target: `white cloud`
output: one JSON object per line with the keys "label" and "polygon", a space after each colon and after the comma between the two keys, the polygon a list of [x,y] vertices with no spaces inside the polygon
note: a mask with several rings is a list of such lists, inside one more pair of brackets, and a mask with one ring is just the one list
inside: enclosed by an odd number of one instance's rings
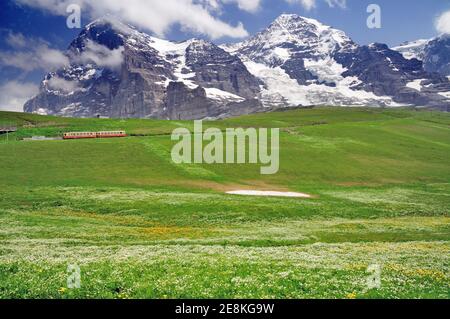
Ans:
{"label": "white cloud", "polygon": [[444,12],[436,19],[435,24],[436,30],[440,33],[450,34],[450,10],[445,12]]}
{"label": "white cloud", "polygon": [[337,7],[344,9],[348,6],[347,5],[346,0],[326,0],[327,4],[332,8]]}
{"label": "white cloud", "polygon": [[6,38],[6,43],[11,47],[16,49],[21,48],[23,48],[27,46],[27,41],[24,35],[20,33],[16,33],[10,32],[9,33]]}
{"label": "white cloud", "polygon": [[0,110],[4,111],[8,111],[23,112],[23,106],[29,99],[37,94],[39,90],[38,85],[31,83],[23,83],[15,81],[11,81],[4,84],[0,86]]}
{"label": "white cloud", "polygon": [[30,72],[36,70],[53,71],[64,66],[68,65],[72,62],[82,64],[86,64],[90,63],[95,64],[100,67],[104,67],[112,69],[117,69],[123,64],[123,55],[124,47],[120,47],[114,50],[110,50],[106,47],[89,40],[86,44],[85,50],[79,55],[75,55],[70,58],[61,51],[50,48],[47,43],[41,39],[27,38],[19,33],[11,33],[6,37],[6,41],[13,50],[0,51],[0,67],[8,66],[16,68],[26,72]]}
{"label": "white cloud", "polygon": [[301,5],[307,10],[309,11],[310,10],[316,6],[316,0],[284,0],[287,2],[291,4],[299,3]]}
{"label": "white cloud", "polygon": [[[303,8],[307,10],[308,11],[316,7],[317,4],[317,0],[284,0],[287,2],[293,4],[297,3],[303,6]],[[346,0],[325,0],[329,7],[333,8],[338,7],[342,9],[345,9],[347,5]]]}
{"label": "white cloud", "polygon": [[[257,12],[260,8],[261,0],[223,0],[224,3],[235,3],[238,5],[239,9],[253,13]],[[216,0],[212,0],[214,1]]]}
{"label": "white cloud", "polygon": [[81,6],[83,13],[90,14],[86,18],[94,19],[107,14],[111,14],[126,22],[151,31],[162,37],[173,25],[180,25],[184,30],[188,30],[199,34],[203,34],[215,39],[226,36],[236,38],[246,37],[248,34],[241,22],[234,26],[221,20],[214,16],[214,11],[220,9],[220,5],[225,2],[237,4],[241,9],[249,11],[255,11],[259,6],[260,0],[144,0],[130,0],[126,1],[120,0],[14,0],[18,3],[45,10],[53,14],[67,16],[66,9],[69,4],[77,4]]}
{"label": "white cloud", "polygon": [[35,70],[43,70],[47,71],[56,69],[69,63],[68,57],[58,50],[53,49],[49,47],[48,43],[41,39],[27,38],[21,34],[10,33],[5,40],[14,50],[10,51],[0,51],[0,65],[14,67],[29,72]]}
{"label": "white cloud", "polygon": [[51,78],[48,82],[48,86],[51,90],[60,91],[67,93],[75,91],[79,89],[79,87],[78,83],[74,81],[70,81],[60,77],[55,76]]}
{"label": "white cloud", "polygon": [[122,65],[123,61],[123,55],[124,47],[120,47],[116,49],[111,50],[106,47],[92,41],[88,40],[86,44],[85,51],[82,52],[80,56],[73,57],[74,61],[81,64],[85,64],[92,63],[100,67],[106,67],[112,69],[117,69]]}
{"label": "white cloud", "polygon": [[215,11],[219,12],[221,9],[221,0],[196,0],[196,3],[202,4],[204,6],[210,11]]}

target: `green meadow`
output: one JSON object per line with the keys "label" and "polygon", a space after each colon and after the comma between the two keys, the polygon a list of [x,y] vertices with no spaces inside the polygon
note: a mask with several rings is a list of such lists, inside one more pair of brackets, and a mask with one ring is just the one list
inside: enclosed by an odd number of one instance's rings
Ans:
{"label": "green meadow", "polygon": [[[280,128],[280,171],[274,175],[260,175],[260,164],[174,164],[171,159],[171,132],[180,127],[193,128],[193,121],[179,121],[90,119],[73,119],[4,112],[0,112],[0,127],[16,125],[19,131],[0,137],[0,299],[19,298],[356,298],[450,298],[450,114],[423,110],[363,108],[333,108],[321,107],[251,115],[227,120],[203,122],[204,128]],[[130,137],[119,139],[23,141],[26,136],[61,136],[64,131],[126,130]],[[290,191],[310,194],[312,198],[251,197],[225,194],[234,190],[257,190]],[[73,263],[81,268],[81,288],[67,288],[67,267]],[[370,265],[379,265],[381,286],[371,289],[367,282],[371,275],[367,270]]]}

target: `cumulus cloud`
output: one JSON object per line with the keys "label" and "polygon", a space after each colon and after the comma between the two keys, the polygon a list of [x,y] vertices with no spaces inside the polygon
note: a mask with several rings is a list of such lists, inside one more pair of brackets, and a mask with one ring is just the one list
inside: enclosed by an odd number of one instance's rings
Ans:
{"label": "cumulus cloud", "polygon": [[223,0],[224,3],[235,3],[238,5],[239,9],[253,13],[257,12],[260,8],[261,0]]}
{"label": "cumulus cloud", "polygon": [[436,19],[435,24],[436,29],[439,33],[450,34],[450,10],[445,12],[444,12]]}
{"label": "cumulus cloud", "polygon": [[216,12],[222,12],[223,4],[232,4],[236,5],[241,10],[246,11],[252,13],[256,13],[260,9],[260,5],[263,0],[196,0],[195,3],[199,3],[205,6],[209,11]]}
{"label": "cumulus cloud", "polygon": [[11,50],[0,51],[0,66],[6,66],[13,67],[26,72],[30,72],[35,70],[52,71],[72,63],[87,64],[94,64],[98,66],[113,69],[119,69],[123,62],[123,55],[124,47],[113,50],[89,40],[87,42],[84,51],[79,55],[70,57],[58,50],[49,47],[48,43],[41,39],[27,38],[23,35],[19,33],[14,33],[10,32],[6,38],[6,42],[11,48]]}
{"label": "cumulus cloud", "polygon": [[206,35],[213,39],[215,39],[226,36],[230,37],[239,38],[246,37],[248,33],[241,22],[236,25],[232,25],[219,19],[214,15],[214,11],[220,9],[221,5],[225,3],[234,3],[244,10],[254,12],[259,8],[260,0],[144,0],[130,0],[126,1],[120,0],[15,0],[17,3],[33,7],[42,9],[53,14],[67,16],[66,9],[69,4],[78,4],[82,9],[82,13],[89,14],[89,19],[94,19],[107,14],[111,14],[126,22],[151,31],[158,35],[162,36],[169,31],[172,26],[179,25],[185,30],[200,34]]}
{"label": "cumulus cloud", "polygon": [[56,91],[61,91],[67,93],[75,91],[79,89],[80,88],[77,82],[68,80],[65,79],[57,76],[55,76],[50,79],[47,84],[50,89]]}
{"label": "cumulus cloud", "polygon": [[4,111],[8,111],[23,112],[23,106],[27,100],[34,96],[38,93],[39,89],[38,85],[31,83],[27,83],[15,81],[11,81],[4,84],[0,86],[0,110]]}
{"label": "cumulus cloud", "polygon": [[27,41],[24,35],[20,33],[17,33],[9,32],[5,40],[6,40],[6,43],[11,47],[16,49],[23,48],[27,46]]}
{"label": "cumulus cloud", "polygon": [[73,57],[74,62],[81,64],[94,64],[100,67],[104,67],[112,69],[117,69],[122,65],[123,61],[123,55],[124,47],[120,47],[116,49],[111,50],[105,46],[101,45],[90,40],[88,40],[85,46],[85,50],[78,56]]}
{"label": "cumulus cloud", "polygon": [[327,4],[332,8],[337,7],[344,9],[347,7],[346,0],[326,0]]}
{"label": "cumulus cloud", "polygon": [[[304,9],[308,11],[316,7],[317,1],[318,0],[284,0],[287,2],[293,4],[298,4],[302,5]],[[345,9],[347,5],[346,0],[325,0],[329,7],[333,8],[338,7],[342,9]]]}
{"label": "cumulus cloud", "polygon": [[10,46],[12,50],[0,51],[0,65],[14,67],[27,72],[35,70],[54,70],[69,63],[68,57],[60,51],[49,47],[48,43],[41,39],[26,38],[26,37],[19,33],[10,33],[6,38],[6,43]]}
{"label": "cumulus cloud", "polygon": [[297,4],[297,3],[301,5],[307,10],[309,11],[310,10],[316,6],[316,0],[284,0],[287,2],[291,4]]}

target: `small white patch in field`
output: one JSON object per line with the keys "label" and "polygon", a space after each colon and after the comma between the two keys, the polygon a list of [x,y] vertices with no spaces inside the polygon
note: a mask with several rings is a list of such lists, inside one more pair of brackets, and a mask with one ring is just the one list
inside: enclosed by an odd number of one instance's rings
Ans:
{"label": "small white patch in field", "polygon": [[39,108],[38,110],[34,112],[35,114],[42,115],[48,115],[48,110],[47,110],[43,108]]}
{"label": "small white patch in field", "polygon": [[235,191],[230,191],[226,193],[232,195],[254,196],[258,196],[279,197],[286,197],[305,198],[311,198],[311,195],[306,194],[302,193],[292,192],[288,192],[268,191],[264,191],[244,190],[239,190]]}

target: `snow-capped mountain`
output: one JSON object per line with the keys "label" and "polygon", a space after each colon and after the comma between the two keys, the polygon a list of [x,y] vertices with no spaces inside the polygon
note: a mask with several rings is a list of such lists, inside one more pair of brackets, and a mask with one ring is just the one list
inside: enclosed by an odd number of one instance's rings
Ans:
{"label": "snow-capped mountain", "polygon": [[446,76],[450,76],[450,35],[441,35],[441,36],[428,40],[419,40],[411,42],[407,42],[393,49],[403,54],[406,59],[410,59],[415,58],[423,62],[425,70],[429,72],[436,72]]}
{"label": "snow-capped mountain", "polygon": [[318,105],[324,104],[333,105],[397,105],[389,96],[377,96],[373,93],[354,89],[353,88],[362,82],[355,76],[342,76],[348,70],[341,64],[336,61],[335,56],[339,53],[351,53],[359,48],[344,32],[322,24],[316,20],[293,15],[285,14],[276,19],[268,28],[247,41],[229,46],[223,47],[231,53],[240,57],[251,73],[262,80],[265,84],[261,91],[263,105],[274,107],[279,106]]}
{"label": "snow-capped mountain", "polygon": [[156,38],[110,18],[101,19],[89,24],[71,44],[67,52],[71,65],[48,74],[42,83],[40,94],[26,103],[24,111],[69,116],[140,117],[170,119],[188,119],[219,118],[285,107],[319,105],[356,105],[389,106],[408,105],[427,106],[448,110],[450,102],[450,83],[447,77],[424,71],[422,61],[407,59],[401,54],[382,44],[360,46],[353,42],[344,32],[322,24],[316,20],[293,15],[282,15],[265,30],[244,42],[220,47],[210,42],[194,39],[177,43]]}
{"label": "snow-capped mountain", "polygon": [[300,56],[304,59],[323,59],[328,57],[335,52],[341,50],[349,50],[358,46],[343,32],[324,25],[316,20],[295,15],[284,14],[279,17],[265,30],[259,33],[253,37],[241,43],[225,46],[231,52],[238,52],[243,55],[258,63],[263,63],[272,67],[282,66],[287,60]]}
{"label": "snow-capped mountain", "polygon": [[425,39],[418,39],[420,40],[412,41],[408,41],[403,43],[396,47],[391,48],[400,53],[407,59],[412,59],[414,58],[418,60],[423,61],[424,57],[424,50],[426,45],[428,44],[429,40]]}
{"label": "snow-capped mountain", "polygon": [[212,43],[195,39],[178,43],[162,40],[138,31],[132,27],[110,18],[103,18],[88,25],[71,44],[66,52],[72,64],[47,75],[41,85],[40,94],[26,103],[24,111],[67,116],[88,117],[99,116],[106,117],[180,119],[217,118],[250,113],[260,108],[259,95],[260,81],[249,73],[241,61]]}
{"label": "snow-capped mountain", "polygon": [[[449,102],[446,95],[450,88],[449,80],[438,75],[425,72],[420,61],[405,59],[402,55],[383,44],[374,44],[367,46],[360,46],[353,42],[344,32],[322,24],[316,20],[294,15],[282,15],[265,30],[245,42],[224,47],[231,53],[240,57],[251,73],[266,83],[261,92],[263,106],[328,105],[362,105],[389,106],[408,105],[431,106],[447,109]],[[417,89],[417,83],[423,83],[425,87]]]}
{"label": "snow-capped mountain", "polygon": [[424,58],[423,60],[425,69],[431,72],[437,72],[446,76],[450,76],[450,35],[448,34],[433,39],[429,41],[424,50]]}

